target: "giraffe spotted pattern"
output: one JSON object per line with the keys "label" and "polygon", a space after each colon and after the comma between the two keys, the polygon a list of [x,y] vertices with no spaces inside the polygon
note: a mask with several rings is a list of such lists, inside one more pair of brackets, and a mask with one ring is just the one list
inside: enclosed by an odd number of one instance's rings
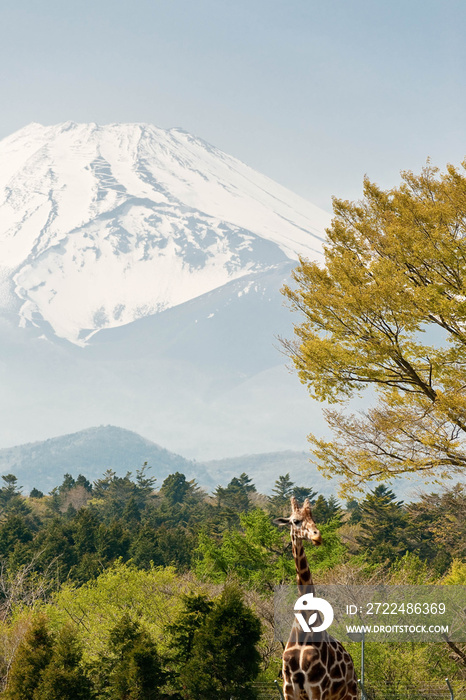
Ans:
{"label": "giraffe spotted pattern", "polygon": [[[325,632],[314,638],[313,632],[304,634],[296,621],[291,630],[283,655],[283,693],[286,700],[357,700],[357,682],[352,658],[340,643]],[[315,593],[312,577],[302,543],[304,538],[316,545],[321,544],[321,536],[312,517],[311,506],[307,498],[301,508],[295,498],[291,498],[292,512],[290,518],[277,518],[276,524],[289,526],[296,571],[298,590],[301,594],[305,592]]]}

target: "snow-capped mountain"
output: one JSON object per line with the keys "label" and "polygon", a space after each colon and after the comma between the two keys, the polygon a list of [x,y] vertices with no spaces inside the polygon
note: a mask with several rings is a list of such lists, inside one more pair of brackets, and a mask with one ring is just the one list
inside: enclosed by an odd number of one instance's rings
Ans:
{"label": "snow-capped mountain", "polygon": [[329,215],[230,156],[179,129],[164,130],[145,124],[117,124],[101,126],[68,122],[54,126],[29,125],[0,142],[0,308],[18,313],[22,324],[47,322],[56,336],[84,346],[97,331],[123,325],[192,300],[243,277],[248,291],[254,277],[301,256],[318,259],[325,227],[329,222]]}
{"label": "snow-capped mountain", "polygon": [[321,414],[295,376],[289,373],[277,336],[292,337],[292,317],[279,290],[289,278],[298,255],[318,260],[329,215],[230,156],[178,129],[166,130],[139,124],[94,125],[69,123],[48,127],[32,124],[0,142],[0,449],[110,424],[132,431],[174,452],[198,461],[256,453],[306,449],[306,434],[323,424]]}

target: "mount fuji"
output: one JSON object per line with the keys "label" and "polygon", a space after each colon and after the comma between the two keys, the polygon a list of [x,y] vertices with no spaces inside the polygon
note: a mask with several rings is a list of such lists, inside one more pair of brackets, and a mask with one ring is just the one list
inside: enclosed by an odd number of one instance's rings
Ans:
{"label": "mount fuji", "polygon": [[0,257],[4,309],[19,303],[19,315],[23,323],[40,318],[48,322],[56,335],[83,346],[97,330],[122,325],[178,305],[249,274],[267,271],[300,254],[311,258],[318,256],[327,215],[234,159],[179,129],[167,131],[150,126],[135,124],[96,125],[67,123],[49,128],[34,123],[0,142]]}
{"label": "mount fuji", "polygon": [[101,424],[121,425],[191,459],[216,459],[245,453],[305,448],[305,435],[322,417],[296,378],[288,373],[276,337],[291,336],[293,319],[279,291],[300,256],[320,260],[329,215],[251,168],[181,129],[166,130],[143,124],[115,124],[104,126],[68,122],[54,126],[32,124],[0,141],[0,366],[3,390],[0,397],[1,447],[44,439]]}

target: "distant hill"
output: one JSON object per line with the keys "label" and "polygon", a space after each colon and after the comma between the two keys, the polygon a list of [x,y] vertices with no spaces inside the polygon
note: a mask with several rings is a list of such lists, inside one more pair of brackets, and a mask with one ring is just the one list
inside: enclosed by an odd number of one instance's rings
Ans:
{"label": "distant hill", "polygon": [[14,473],[26,494],[34,487],[46,492],[61,484],[65,473],[69,473],[75,478],[80,472],[92,481],[99,479],[109,467],[122,476],[129,470],[134,474],[146,461],[151,468],[150,474],[158,479],[156,486],[160,486],[163,480],[168,474],[179,471],[185,474],[188,479],[196,479],[199,484],[209,489],[215,485],[204,466],[168,451],[131,431],[112,426],[101,426],[80,431],[76,433],[0,450],[0,470],[1,474]]}
{"label": "distant hill", "polygon": [[[202,462],[196,462],[169,451],[131,431],[113,426],[100,426],[39,442],[30,443],[0,450],[0,474],[14,473],[26,494],[34,487],[47,493],[53,488],[61,484],[65,473],[70,473],[75,479],[80,472],[91,481],[100,478],[107,469],[112,469],[119,475],[124,475],[128,470],[134,474],[147,461],[151,475],[157,479],[156,487],[160,487],[167,475],[179,471],[189,479],[193,479],[210,493],[219,485],[225,486],[234,477],[246,472],[254,483],[258,491],[270,495],[278,476],[289,473],[292,481],[298,486],[308,487],[326,496],[337,495],[338,485],[337,480],[327,480],[309,460],[309,452],[285,451],[243,455],[238,457]],[[407,501],[416,498],[419,491],[434,490],[434,485],[426,486],[420,476],[411,480],[406,478],[396,480],[390,485],[398,496]],[[377,484],[371,483],[368,488],[372,488]]]}
{"label": "distant hill", "polygon": [[270,494],[276,479],[281,475],[289,472],[293,481],[298,485],[310,486],[315,490],[326,495],[334,493],[335,489],[310,463],[308,455],[304,452],[287,451],[272,453],[248,455],[203,463],[189,460],[169,451],[131,431],[113,426],[100,426],[38,442],[30,443],[0,450],[0,474],[12,473],[17,476],[26,494],[34,487],[46,492],[61,484],[65,472],[75,477],[80,473],[93,482],[109,468],[121,476],[130,470],[133,474],[146,462],[151,469],[150,474],[156,478],[158,487],[167,475],[176,471],[184,473],[188,479],[194,479],[211,493],[217,485],[226,485],[233,477],[245,472],[252,478],[259,492]]}
{"label": "distant hill", "polygon": [[279,476],[289,473],[292,481],[298,486],[310,487],[314,490],[327,496],[335,494],[337,486],[335,482],[327,480],[309,460],[309,453],[293,451],[283,451],[260,454],[253,454],[232,458],[203,462],[206,468],[214,481],[219,485],[229,481],[233,477],[245,472],[252,478],[257,489],[261,493],[270,494],[276,480]]}

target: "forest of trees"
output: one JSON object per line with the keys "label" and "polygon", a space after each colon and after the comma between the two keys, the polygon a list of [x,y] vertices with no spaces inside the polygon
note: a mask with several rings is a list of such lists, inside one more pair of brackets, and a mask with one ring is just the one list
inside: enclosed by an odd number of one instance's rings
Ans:
{"label": "forest of trees", "polygon": [[[36,489],[24,497],[14,475],[3,475],[0,493],[0,637],[1,698],[42,700],[94,698],[129,699],[171,698],[186,699],[256,698],[257,684],[279,677],[282,646],[273,636],[273,586],[294,581],[294,567],[288,534],[273,526],[273,518],[289,512],[289,496],[309,497],[325,544],[308,552],[314,576],[319,583],[373,582],[466,584],[466,488],[461,484],[423,495],[406,505],[385,485],[377,486],[360,499],[342,503],[295,484],[288,473],[277,478],[271,497],[259,494],[245,472],[208,495],[179,473],[171,474],[158,486],[146,466],[121,478],[110,470],[92,485],[85,477],[65,475],[62,483],[46,496]],[[366,678],[390,688],[391,697],[407,685],[450,679],[466,680],[465,646],[444,644],[371,644],[366,653]],[[346,645],[359,665],[360,645],[347,641]]]}

